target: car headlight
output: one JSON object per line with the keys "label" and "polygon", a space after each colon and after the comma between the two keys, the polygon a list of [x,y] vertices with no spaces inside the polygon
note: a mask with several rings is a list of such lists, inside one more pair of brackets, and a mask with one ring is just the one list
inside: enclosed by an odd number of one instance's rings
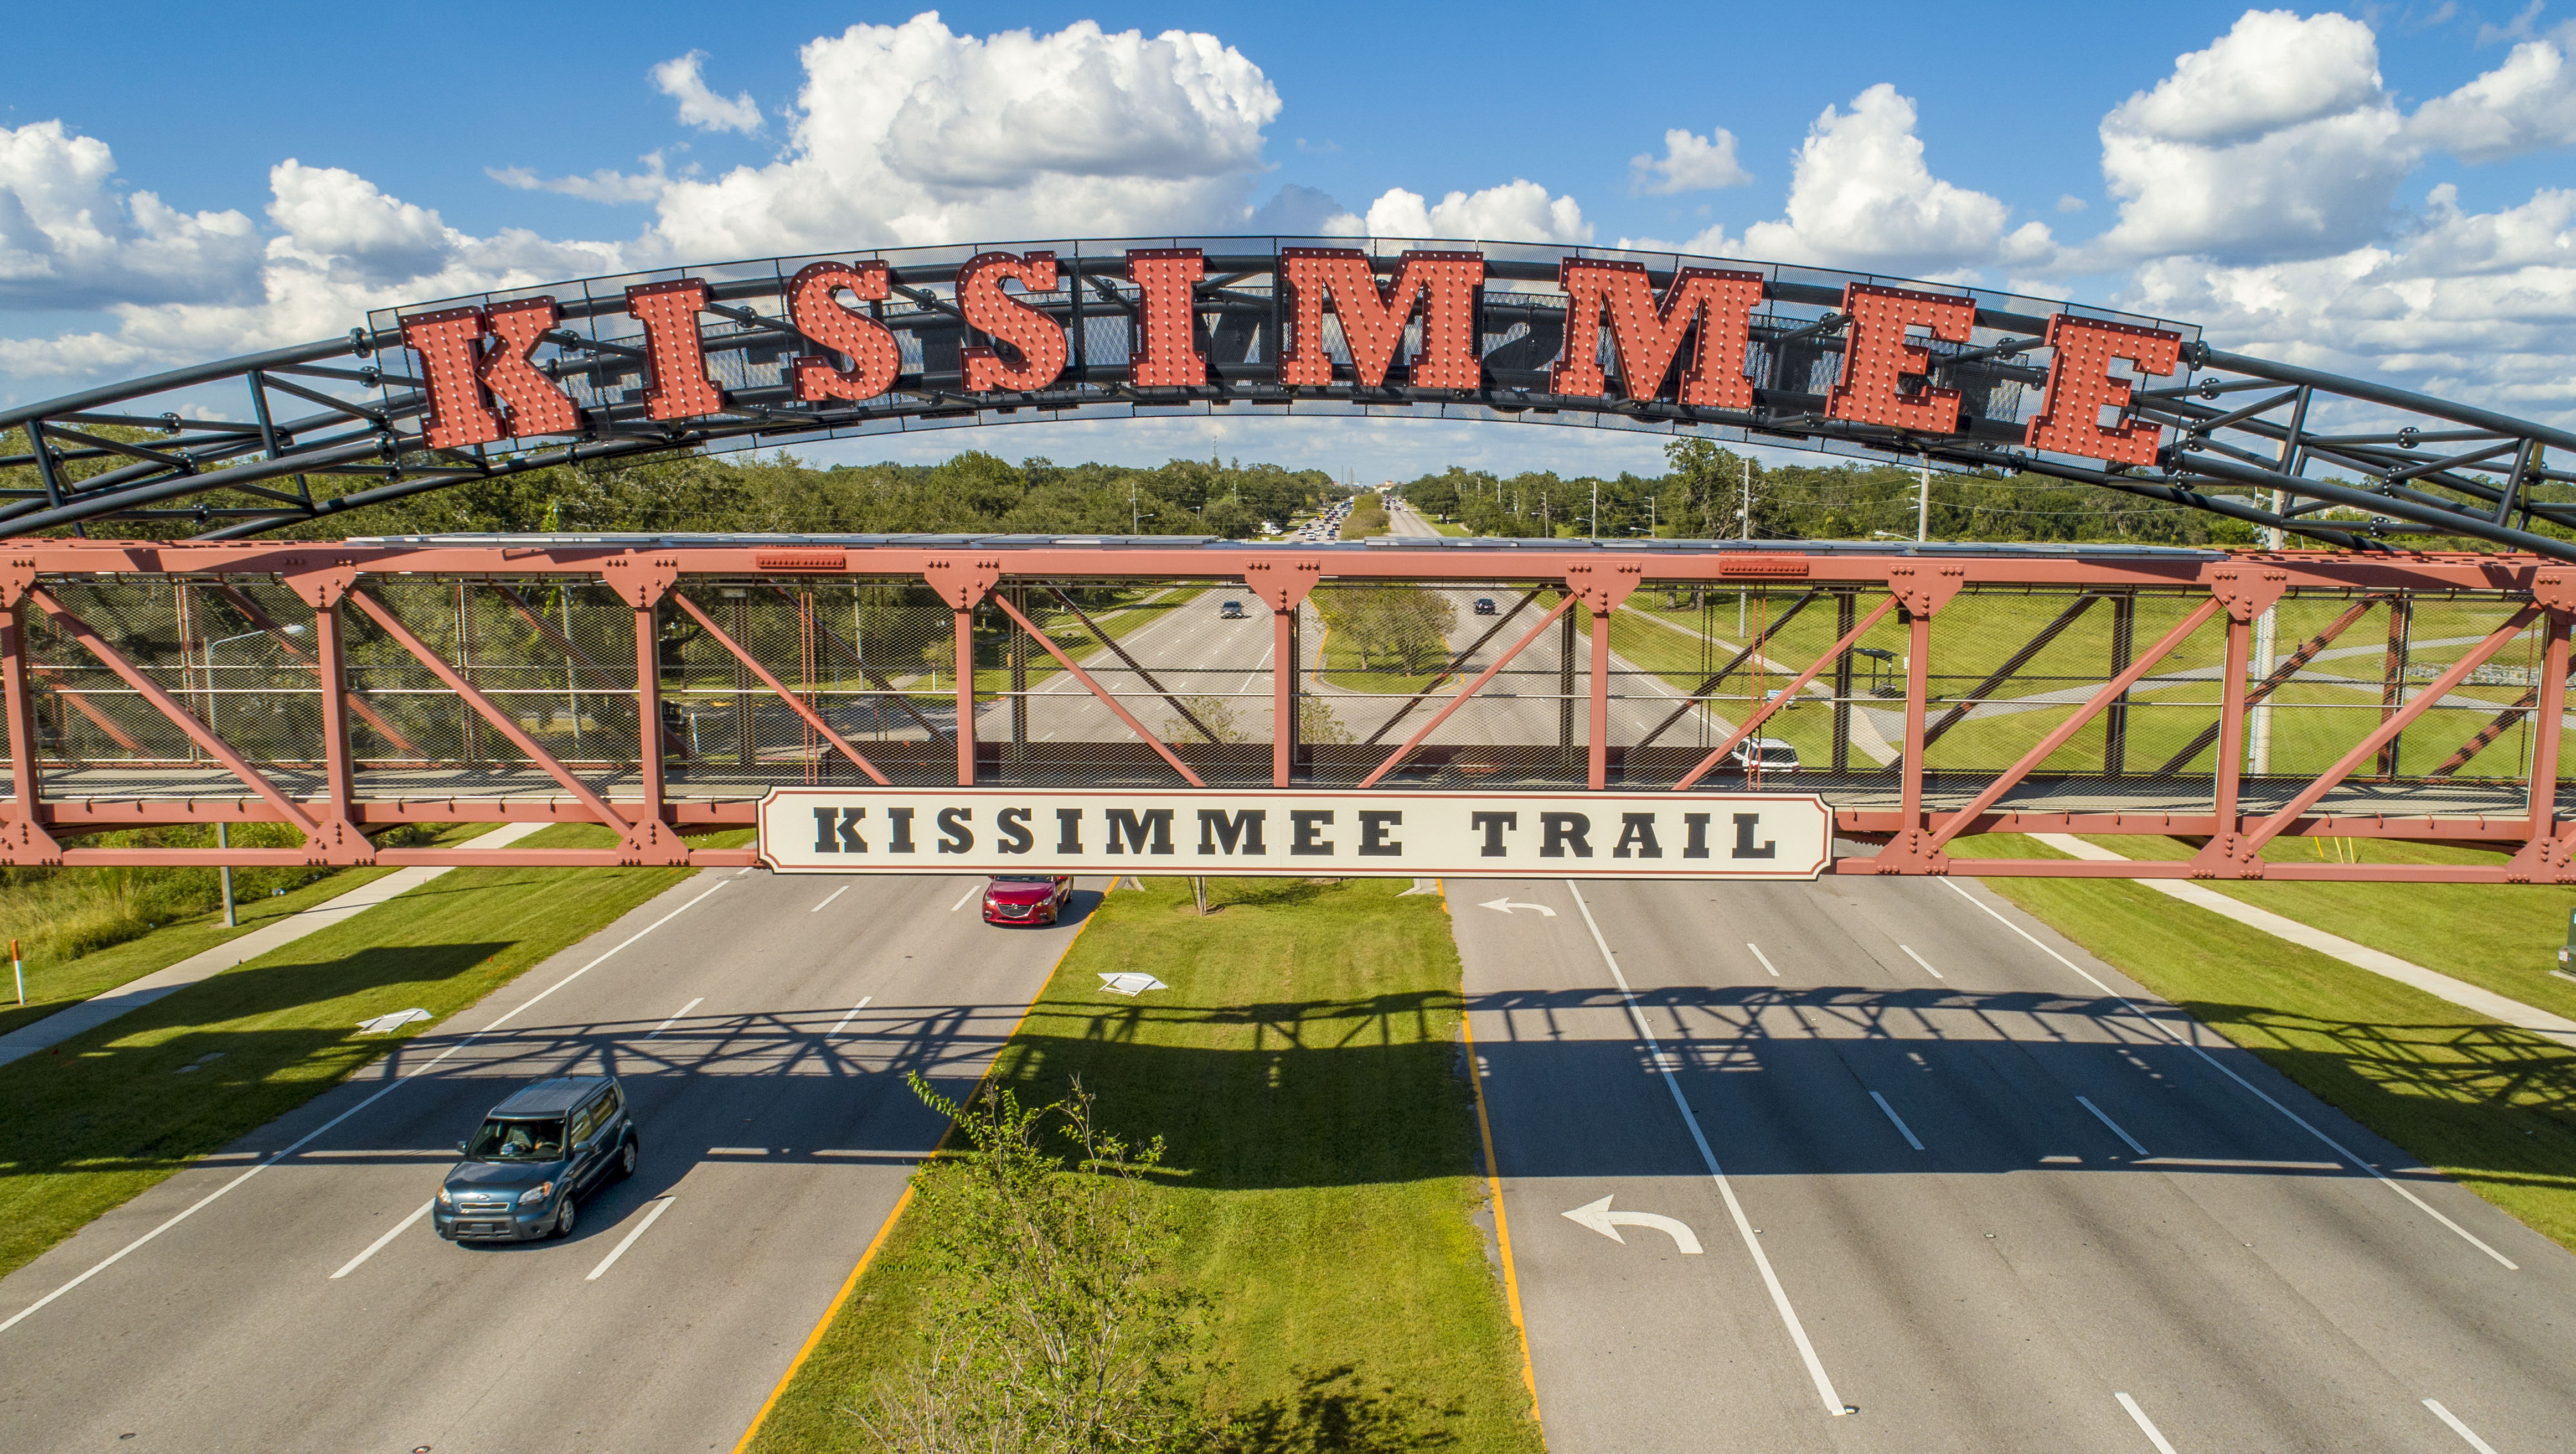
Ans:
{"label": "car headlight", "polygon": [[550,1197],[554,1189],[552,1182],[548,1181],[522,1193],[517,1200],[520,1206],[529,1206],[541,1203]]}
{"label": "car headlight", "polygon": [[452,1207],[454,1203],[449,1190],[446,1186],[442,1185],[435,1194],[435,1198],[439,1205]]}

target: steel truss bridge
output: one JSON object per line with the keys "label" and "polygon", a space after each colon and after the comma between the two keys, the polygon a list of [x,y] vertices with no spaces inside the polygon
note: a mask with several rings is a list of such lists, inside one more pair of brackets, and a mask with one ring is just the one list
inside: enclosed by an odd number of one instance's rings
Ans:
{"label": "steel truss bridge", "polygon": [[[2527,554],[2221,553],[2153,548],[1518,543],[1410,537],[1323,547],[1264,547],[1170,539],[435,537],[318,543],[13,541],[0,565],[0,630],[11,778],[0,864],[746,864],[752,850],[689,840],[747,824],[769,787],[829,784],[1816,792],[1834,808],[1843,872],[2576,882],[2559,770],[2576,571]],[[1970,856],[1977,834],[2051,832],[2199,841],[2189,858],[2124,863]],[[371,842],[389,826],[481,820],[597,824],[593,843],[477,852]],[[104,830],[210,823],[272,825],[266,847],[81,846]],[[2337,839],[2412,839],[2494,851],[2492,860],[2427,865],[2351,862]]]}
{"label": "steel truss bridge", "polygon": [[[2558,786],[2565,697],[2576,476],[2549,462],[2576,434],[2484,409],[2212,349],[2193,325],[1962,287],[1782,266],[1592,249],[1334,239],[1157,238],[783,258],[546,286],[378,312],[342,337],[0,410],[26,440],[0,502],[9,786],[0,864],[451,863],[458,850],[377,840],[396,825],[506,819],[592,824],[614,839],[472,854],[471,862],[742,864],[752,852],[703,840],[746,823],[770,786],[832,783],[1816,791],[1834,808],[1846,872],[2576,881]],[[1969,470],[2029,471],[2209,511],[2330,549],[2263,552],[1802,543],[1387,540],[1326,548],[1184,539],[585,537],[261,540],[407,495],[561,464],[983,424],[1220,411],[1566,423],[1666,431]],[[2125,863],[1974,856],[1976,837],[2001,831],[2140,835],[2193,853]],[[262,825],[225,848],[84,845],[101,831],[204,823]],[[2492,862],[2358,863],[2334,844],[2371,837],[2492,849]],[[196,533],[170,544],[79,538],[123,520]],[[2422,552],[2425,539],[2479,542],[2492,553]]]}

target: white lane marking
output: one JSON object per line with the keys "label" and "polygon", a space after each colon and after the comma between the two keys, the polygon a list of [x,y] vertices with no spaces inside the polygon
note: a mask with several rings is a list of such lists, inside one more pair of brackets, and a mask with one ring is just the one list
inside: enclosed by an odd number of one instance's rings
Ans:
{"label": "white lane marking", "polygon": [[1945,978],[1938,969],[1934,967],[1918,953],[1906,945],[1900,945],[1899,948],[1936,979],[1941,979]]}
{"label": "white lane marking", "polygon": [[1662,1231],[1671,1237],[1681,1255],[1702,1255],[1703,1249],[1693,1230],[1679,1219],[1652,1213],[1611,1210],[1612,1193],[1582,1207],[1562,1212],[1563,1216],[1624,1245],[1625,1239],[1616,1228],[1623,1225]]}
{"label": "white lane marking", "polygon": [[703,996],[693,999],[659,1025],[644,1038],[648,1040],[656,1037],[703,1002]]}
{"label": "white lane marking", "polygon": [[827,1040],[837,1037],[850,1020],[871,1002],[873,996],[865,996],[845,1013],[826,1035]]}
{"label": "white lane marking", "polygon": [[255,1165],[32,1304],[0,1322],[2,1333],[172,1228],[251,1178],[370,1106],[404,1084],[430,1070],[492,1032],[511,1019],[709,897],[730,880],[721,878],[699,895],[534,996],[496,1017],[493,1021],[425,1063],[404,1073],[350,1108]]}
{"label": "white lane marking", "polygon": [[2420,1402],[2455,1433],[2481,1454],[2498,1454],[2495,1450],[2439,1402],[2428,1397]]}
{"label": "white lane marking", "polygon": [[2519,1270],[2518,1264],[2421,1199],[2411,1191],[2223,1064],[2192,1040],[2179,1035],[2158,1018],[2149,1015],[2094,976],[1946,877],[1940,882],[2101,990],[2166,1038],[2187,1049],[2323,1144],[2507,1269]]}
{"label": "white lane marking", "polygon": [[434,1203],[433,1199],[424,1202],[408,1216],[403,1219],[331,1275],[330,1280],[342,1279],[367,1261],[400,1234],[429,1213]]}
{"label": "white lane marking", "polygon": [[1567,879],[1566,884],[1619,989],[1632,1024],[1649,1047],[1654,1062],[1719,1193],[1829,1416],[1841,1416],[1850,1411],[1836,1392],[1749,1221],[1681,1089],[1671,1063],[1664,1056],[1614,956],[1580,892],[1579,882]]}
{"label": "white lane marking", "polygon": [[980,893],[984,891],[984,885],[971,886],[964,895],[952,905],[950,912],[955,912],[963,907]]}
{"label": "white lane marking", "polygon": [[2160,1454],[2176,1454],[2174,1447],[2164,1437],[2132,1396],[2125,1392],[2116,1392],[2115,1397]]}
{"label": "white lane marking", "polygon": [[2074,1099],[2141,1158],[2149,1157],[2151,1153],[2085,1096],[2078,1095]]}
{"label": "white lane marking", "polygon": [[836,890],[822,901],[813,906],[808,913],[818,912],[846,892],[855,885],[845,885]]}
{"label": "white lane marking", "polygon": [[1779,972],[1756,945],[1748,942],[1745,947],[1753,954],[1771,976],[1776,978],[1780,976]]}
{"label": "white lane marking", "polygon": [[1900,1133],[1913,1150],[1921,1152],[1926,1149],[1923,1144],[1910,1129],[1881,1093],[1873,1090],[1868,1094]]}
{"label": "white lane marking", "polygon": [[609,1270],[619,1259],[672,1204],[675,1198],[670,1195],[655,1199],[651,1208],[638,1223],[586,1276],[585,1281],[596,1280]]}

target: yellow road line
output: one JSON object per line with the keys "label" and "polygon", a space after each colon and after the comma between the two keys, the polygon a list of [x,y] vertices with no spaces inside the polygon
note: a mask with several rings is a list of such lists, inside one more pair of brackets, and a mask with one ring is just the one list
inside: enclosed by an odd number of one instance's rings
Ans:
{"label": "yellow road line", "polygon": [[[833,1299],[733,1449],[732,1454],[746,1454],[778,1402],[841,1311],[911,1201],[914,1189],[909,1180],[901,1195]],[[1043,1002],[1057,972],[1096,913],[1086,914],[1066,944],[1037,994],[1033,997],[983,1075],[988,1080],[1038,1003]],[[953,1123],[934,1145],[944,1145]]]}
{"label": "yellow road line", "polygon": [[[1531,1420],[1540,1421],[1534,1370],[1518,1285],[1490,1121],[1481,1082],[1482,1072],[1466,1007],[1462,1003],[1461,1032],[1469,1057],[1469,1078],[1474,1098],[1510,1318],[1521,1346],[1523,1380],[1530,1399]],[[1448,913],[1444,879],[1438,881],[1444,914]]]}

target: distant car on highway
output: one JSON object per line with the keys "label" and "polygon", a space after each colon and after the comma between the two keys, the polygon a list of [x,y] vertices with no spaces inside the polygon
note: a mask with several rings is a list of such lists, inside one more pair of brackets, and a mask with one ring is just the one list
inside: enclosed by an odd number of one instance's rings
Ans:
{"label": "distant car on highway", "polygon": [[474,1135],[458,1147],[464,1159],[451,1168],[434,1198],[431,1217],[438,1236],[453,1241],[520,1241],[566,1236],[577,1226],[579,1198],[604,1181],[633,1175],[641,1146],[619,1082],[611,1075],[544,1078],[522,1087],[492,1109]]}
{"label": "distant car on highway", "polygon": [[991,877],[983,898],[983,917],[987,923],[1018,924],[1052,924],[1061,920],[1074,882],[1070,876],[1002,876]]}
{"label": "distant car on highway", "polygon": [[1474,614],[1480,616],[1491,616],[1497,613],[1496,603],[1492,597],[1480,597],[1475,599],[1473,609]]}
{"label": "distant car on highway", "polygon": [[1728,765],[1736,771],[1759,770],[1765,772],[1797,771],[1801,766],[1794,745],[1784,740],[1773,738],[1756,738],[1738,746],[1729,753]]}
{"label": "distant car on highway", "polygon": [[1246,614],[1242,602],[1238,599],[1228,598],[1221,603],[1219,613],[1222,619],[1246,619]]}

